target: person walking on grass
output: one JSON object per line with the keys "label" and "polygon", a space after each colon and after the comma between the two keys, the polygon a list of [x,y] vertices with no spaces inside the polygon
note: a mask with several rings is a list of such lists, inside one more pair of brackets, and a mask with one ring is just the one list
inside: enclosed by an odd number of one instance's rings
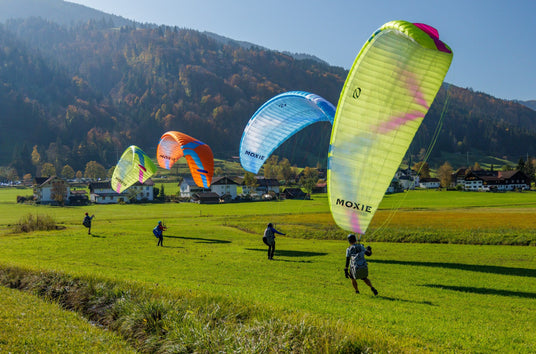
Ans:
{"label": "person walking on grass", "polygon": [[267,227],[264,232],[263,238],[263,242],[268,246],[268,258],[269,260],[273,260],[273,258],[275,250],[275,234],[285,235],[286,234],[280,232],[274,228],[272,223],[268,223]]}
{"label": "person walking on grass", "polygon": [[92,234],[91,233],[91,228],[92,220],[94,217],[94,215],[90,216],[86,211],[85,216],[83,221],[83,225],[87,228],[88,228],[88,235]]}
{"label": "person walking on grass", "polygon": [[157,226],[153,229],[153,233],[158,239],[157,247],[160,246],[164,247],[163,246],[163,231],[167,229],[163,224],[162,221],[159,221]]}
{"label": "person walking on grass", "polygon": [[346,254],[345,277],[350,278],[356,293],[359,294],[357,279],[363,280],[371,289],[374,295],[378,295],[378,291],[373,287],[371,282],[368,278],[368,266],[364,256],[369,256],[372,254],[370,245],[365,248],[362,244],[357,242],[357,237],[353,234],[348,234],[348,241],[350,245],[347,249]]}

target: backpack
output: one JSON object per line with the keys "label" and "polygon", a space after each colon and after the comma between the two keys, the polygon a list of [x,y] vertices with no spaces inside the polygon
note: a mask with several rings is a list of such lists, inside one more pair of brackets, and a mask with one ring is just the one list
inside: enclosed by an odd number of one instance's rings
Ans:
{"label": "backpack", "polygon": [[85,218],[84,216],[83,224],[82,222],[83,226],[84,226],[88,228],[89,228],[91,223],[91,219],[87,216]]}
{"label": "backpack", "polygon": [[354,249],[357,248],[356,250],[357,252],[351,255],[350,262],[350,267],[353,269],[361,268],[367,265],[364,255],[364,248],[363,246],[359,244],[354,246]]}
{"label": "backpack", "polygon": [[162,234],[162,232],[159,228],[158,225],[154,228],[153,229],[153,234],[154,234],[156,238],[160,238]]}
{"label": "backpack", "polygon": [[275,236],[273,230],[270,228],[266,228],[268,229],[265,229],[262,239],[263,243],[267,245],[267,246],[271,246],[271,244],[274,240]]}

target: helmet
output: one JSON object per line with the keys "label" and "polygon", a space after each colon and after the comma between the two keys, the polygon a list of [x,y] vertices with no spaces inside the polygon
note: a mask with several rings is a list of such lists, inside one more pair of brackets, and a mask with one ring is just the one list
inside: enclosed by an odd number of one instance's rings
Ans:
{"label": "helmet", "polygon": [[162,222],[163,221],[158,221],[158,224],[161,224]]}
{"label": "helmet", "polygon": [[88,215],[87,211],[85,214],[86,215]]}
{"label": "helmet", "polygon": [[347,237],[349,242],[356,242],[357,240],[355,235],[353,234],[349,234]]}
{"label": "helmet", "polygon": [[272,223],[268,223],[267,227],[273,227],[273,224]]}

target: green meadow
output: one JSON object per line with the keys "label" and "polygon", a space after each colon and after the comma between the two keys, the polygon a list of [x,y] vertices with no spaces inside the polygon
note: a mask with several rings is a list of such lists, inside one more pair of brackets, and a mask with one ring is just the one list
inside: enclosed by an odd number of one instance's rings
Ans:
{"label": "green meadow", "polygon": [[[114,205],[94,205],[86,207],[53,207],[15,204],[16,196],[31,194],[31,190],[0,189],[0,281],[6,288],[1,288],[0,315],[6,335],[0,335],[0,351],[13,352],[237,352],[536,352],[536,236],[536,193],[480,193],[417,191],[386,196],[363,242],[372,246],[373,254],[369,259],[369,278],[380,293],[376,298],[362,281],[359,285],[361,293],[356,295],[343,273],[347,235],[332,222],[326,195],[314,195],[312,200],[203,205],[185,203]],[[54,217],[59,230],[14,234],[10,231],[20,218],[29,214]],[[261,236],[267,221],[288,235],[277,237],[275,261],[268,261]],[[164,247],[157,247],[151,229],[162,219],[168,228],[164,235]],[[84,212],[95,214],[91,236],[81,224]],[[70,336],[50,337],[47,329],[68,326]],[[43,315],[58,319],[43,327]],[[172,193],[173,185],[166,185],[166,193]]]}

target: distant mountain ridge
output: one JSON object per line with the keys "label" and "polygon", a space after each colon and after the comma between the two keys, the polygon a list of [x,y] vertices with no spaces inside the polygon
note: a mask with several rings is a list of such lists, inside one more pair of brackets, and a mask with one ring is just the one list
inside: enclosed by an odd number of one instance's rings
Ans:
{"label": "distant mountain ridge", "polygon": [[528,101],[518,101],[519,103],[524,105],[534,110],[536,110],[536,100],[530,100]]}
{"label": "distant mountain ridge", "polygon": [[112,20],[115,26],[119,27],[133,24],[134,22],[126,19],[120,16],[108,14],[82,5],[60,0],[0,0],[0,22],[5,22],[6,20],[13,19],[35,17],[39,17],[63,25],[68,26],[80,22],[85,22],[89,20],[102,20],[100,19]]}
{"label": "distant mountain ridge", "polygon": [[[209,144],[218,158],[229,158],[237,154],[242,131],[250,117],[266,100],[284,91],[303,90],[319,94],[336,105],[348,71],[310,58],[300,60],[291,55],[197,31],[171,27],[133,23],[121,26],[98,12],[77,22],[64,20],[63,25],[32,12],[33,17],[15,20],[12,15],[0,25],[0,81],[0,166],[14,166],[20,175],[36,170],[31,158],[32,149],[39,153],[40,163],[51,162],[59,171],[66,164],[82,171],[86,162],[94,160],[109,168],[116,163],[117,157],[128,145],[135,144],[154,155],[159,136],[166,130],[181,130]],[[536,155],[536,112],[516,102],[500,100],[486,94],[444,84],[409,149],[413,161],[419,160],[423,149],[427,148],[440,121],[442,129],[431,155],[432,164],[437,165],[444,163],[444,154],[495,156],[516,161],[527,154]],[[292,164],[313,166],[325,164],[330,124],[312,126],[286,143],[275,153],[289,158]],[[41,4],[70,4],[57,0],[45,0]],[[19,0],[18,3],[31,4],[37,0]]]}
{"label": "distant mountain ridge", "polygon": [[[40,17],[46,20],[54,22],[64,26],[71,26],[81,22],[86,22],[90,20],[98,21],[100,20],[111,21],[115,27],[128,26],[137,27],[141,24],[117,15],[110,14],[82,5],[61,0],[0,0],[0,23],[10,19],[21,19],[33,17]],[[206,35],[226,45],[237,45],[247,49],[257,48],[258,49],[269,50],[269,49],[249,42],[236,40],[210,32],[202,32]],[[291,56],[299,60],[313,60],[325,64],[329,64],[316,56],[303,53],[294,53],[285,51],[283,53]],[[157,25],[151,24],[144,24],[146,28],[148,26],[158,27]]]}
{"label": "distant mountain ridge", "polygon": [[[219,35],[215,33],[205,31],[203,33],[221,43],[227,45],[236,45],[246,49],[253,49],[272,50],[265,47],[260,46],[246,41],[239,41],[223,36]],[[329,65],[327,62],[313,55],[302,53],[294,53],[286,51],[281,52],[293,57],[298,60],[312,60],[322,64]]]}

